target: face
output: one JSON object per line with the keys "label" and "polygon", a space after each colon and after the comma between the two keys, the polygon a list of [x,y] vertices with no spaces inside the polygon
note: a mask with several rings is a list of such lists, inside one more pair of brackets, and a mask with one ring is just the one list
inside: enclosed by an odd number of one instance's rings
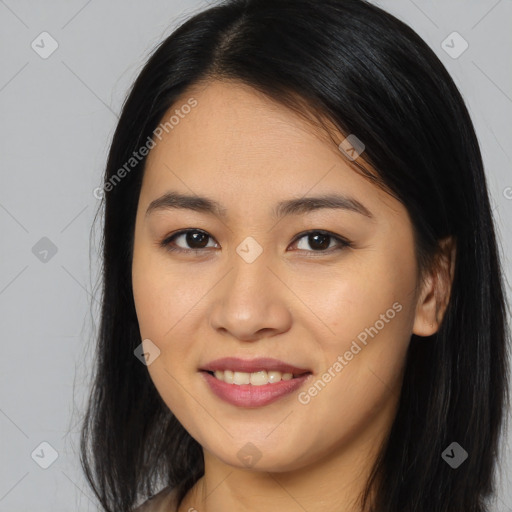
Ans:
{"label": "face", "polygon": [[[372,443],[389,428],[396,409],[406,351],[420,314],[420,292],[411,221],[403,205],[356,173],[333,142],[285,107],[275,103],[243,84],[214,82],[186,93],[164,118],[164,122],[179,109],[179,121],[161,135],[148,157],[137,210],[132,271],[134,300],[145,351],[156,356],[147,368],[160,395],[188,432],[217,460],[243,469],[253,459],[256,468],[281,472],[305,467],[316,462]],[[177,200],[177,194],[191,196],[196,202],[186,204]],[[310,199],[328,195],[340,197],[330,203]],[[211,365],[214,361],[229,357],[236,360]],[[218,368],[217,377],[203,370]],[[216,209],[199,197],[218,203]],[[299,203],[278,207],[297,199]],[[254,361],[260,357],[277,361]]]}

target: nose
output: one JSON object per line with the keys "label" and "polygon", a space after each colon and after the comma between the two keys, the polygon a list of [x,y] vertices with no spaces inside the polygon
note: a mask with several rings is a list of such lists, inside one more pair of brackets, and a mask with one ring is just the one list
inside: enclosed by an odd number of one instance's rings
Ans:
{"label": "nose", "polygon": [[271,268],[267,259],[262,255],[250,264],[236,254],[232,260],[232,266],[228,273],[212,291],[212,302],[209,323],[219,334],[242,341],[256,341],[265,337],[270,337],[287,331],[291,328],[292,316],[288,301],[294,296],[278,276],[275,269]]}

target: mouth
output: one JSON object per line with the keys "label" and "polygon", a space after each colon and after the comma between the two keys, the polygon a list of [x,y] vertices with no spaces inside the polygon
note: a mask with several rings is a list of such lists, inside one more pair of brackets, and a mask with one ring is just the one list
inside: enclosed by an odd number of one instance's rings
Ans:
{"label": "mouth", "polygon": [[269,404],[295,391],[307,381],[312,372],[306,369],[297,367],[275,359],[263,358],[248,360],[244,360],[236,358],[226,358],[213,361],[199,369],[210,389],[217,397],[233,405],[240,407],[257,407]]}
{"label": "mouth", "polygon": [[298,378],[312,373],[308,371],[296,374],[289,372],[284,373],[276,370],[266,371],[268,370],[262,370],[255,372],[243,372],[231,370],[220,370],[212,371],[202,370],[218,380],[229,384],[240,385],[246,385],[261,386],[269,384],[275,384],[282,381],[286,381]]}
{"label": "mouth", "polygon": [[234,357],[228,357],[215,360],[201,367],[200,370],[208,373],[219,380],[230,384],[241,385],[249,384],[259,386],[276,383],[297,378],[312,373],[307,369],[301,368],[279,360],[270,358],[258,358],[247,360]]}

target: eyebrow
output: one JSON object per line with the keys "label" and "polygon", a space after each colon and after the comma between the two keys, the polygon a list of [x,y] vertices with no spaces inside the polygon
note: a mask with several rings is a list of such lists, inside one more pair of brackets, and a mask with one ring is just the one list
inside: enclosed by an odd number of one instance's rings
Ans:
{"label": "eyebrow", "polygon": [[[277,203],[271,212],[272,218],[279,219],[291,215],[305,214],[320,209],[340,209],[354,212],[360,214],[374,220],[373,215],[364,205],[354,198],[337,194],[325,194],[320,196],[296,198],[285,200]],[[218,202],[210,198],[194,195],[188,195],[179,193],[174,191],[170,191],[150,203],[146,211],[146,217],[154,211],[173,209],[187,209],[203,213],[211,214],[219,217],[225,219],[227,218],[227,210]]]}

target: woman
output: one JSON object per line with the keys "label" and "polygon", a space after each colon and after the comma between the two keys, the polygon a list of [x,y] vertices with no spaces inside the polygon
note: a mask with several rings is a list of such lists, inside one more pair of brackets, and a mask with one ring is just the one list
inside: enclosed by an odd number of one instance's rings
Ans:
{"label": "woman", "polygon": [[472,123],[458,90],[437,57],[410,28],[377,7],[360,0],[228,0],[189,19],[158,47],[137,79],[125,103],[110,151],[103,190],[105,205],[102,314],[96,375],[81,439],[84,471],[105,511],[131,511],[142,496],[159,494],[139,508],[144,511],[291,510],[361,512],[484,512],[492,494],[503,415],[508,404],[505,311],[502,277],[482,161]]}

